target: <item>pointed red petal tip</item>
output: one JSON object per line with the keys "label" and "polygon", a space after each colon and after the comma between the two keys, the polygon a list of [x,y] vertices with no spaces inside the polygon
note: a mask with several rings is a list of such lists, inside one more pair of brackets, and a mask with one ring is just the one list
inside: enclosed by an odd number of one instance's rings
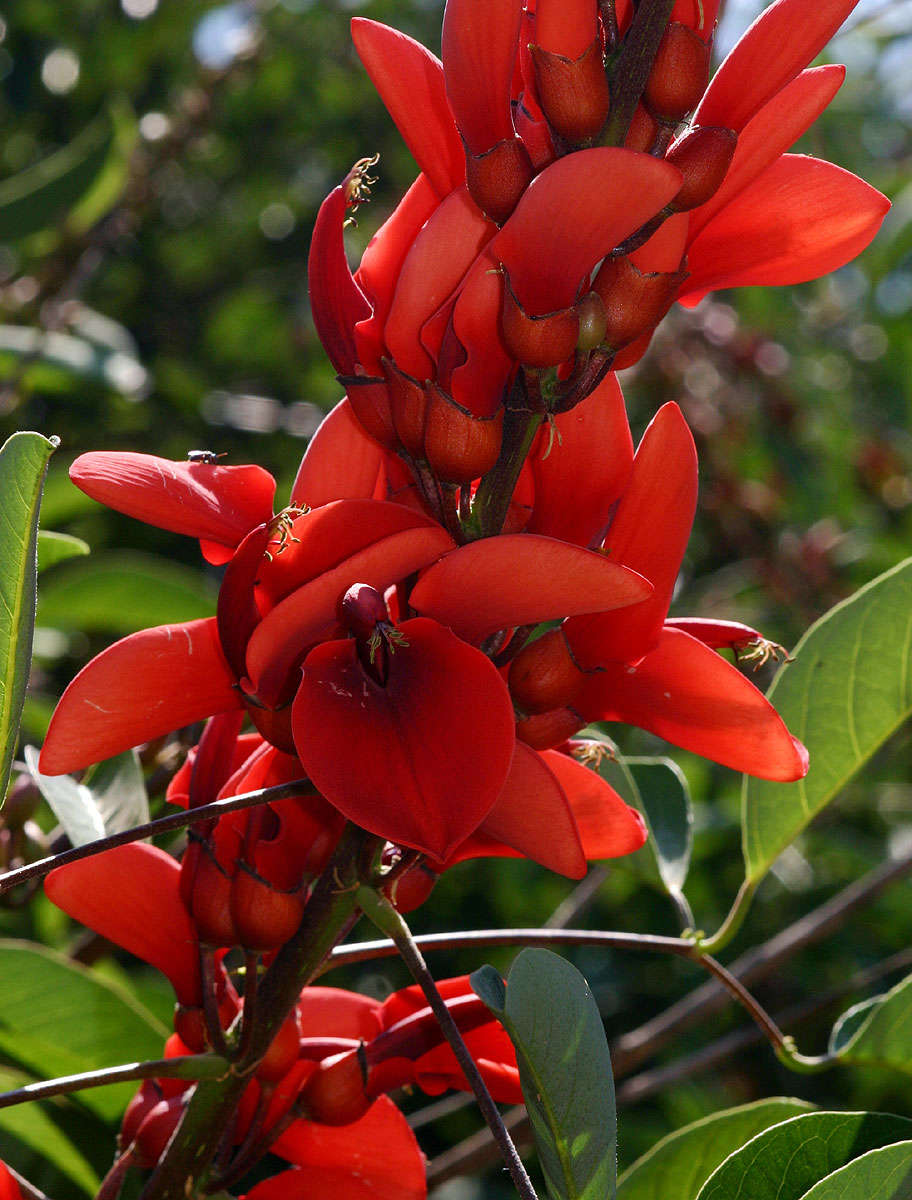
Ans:
{"label": "pointed red petal tip", "polygon": [[595,606],[611,609],[640,603],[651,595],[651,583],[639,574],[583,548],[536,534],[508,534],[473,542],[452,551],[427,570],[411,593],[411,603],[417,610],[450,627],[467,641],[477,643],[494,631],[590,611]]}
{"label": "pointed red petal tip", "polygon": [[42,773],[56,775],[85,767],[208,716],[240,707],[240,697],[219,645],[215,617],[176,625],[167,625],[141,631],[114,644],[91,661],[67,687],[53,715],[38,765]]}
{"label": "pointed red petal tip", "polygon": [[132,452],[91,452],[78,457],[70,468],[70,478],[85,494],[115,510],[160,528],[233,547],[253,528],[272,516],[276,482],[266,470],[254,465],[229,466],[191,461],[180,462]]}
{"label": "pointed red petal tip", "polygon": [[638,812],[630,806],[595,772],[566,754],[555,750],[541,751],[541,756],[559,781],[566,795],[578,828],[583,850],[588,861],[595,861],[624,856],[641,848],[648,836],[644,821]]}
{"label": "pointed red petal tip", "polygon": [[465,165],[463,147],[447,100],[442,65],[424,46],[402,33],[369,19],[355,17],[351,24],[352,37],[357,51],[378,92],[420,168],[428,177],[439,198],[443,198],[465,181]]}
{"label": "pointed red petal tip", "polygon": [[345,252],[343,230],[349,203],[347,188],[345,184],[335,188],[321,205],[314,227],[308,260],[308,287],[314,324],[321,341],[337,373],[344,375],[353,375],[357,358],[354,335],[355,324],[371,315],[371,307],[352,275]]}
{"label": "pointed red petal tip", "polygon": [[573,305],[582,281],[601,258],[658,212],[681,187],[681,175],[672,165],[650,156],[616,148],[591,148],[567,155],[547,167],[528,186],[514,212],[490,246],[509,273],[515,295],[529,314],[540,315]]}
{"label": "pointed red petal tip", "polygon": [[45,879],[45,891],[51,901],[78,921],[163,972],[170,979],[181,1004],[198,1005],[201,1001],[197,941],[194,927],[179,894],[180,867],[172,857],[156,847],[141,843],[133,843],[109,850],[103,854],[55,869]]}
{"label": "pointed red petal tip", "polygon": [[569,645],[579,665],[586,671],[614,661],[634,661],[648,651],[659,637],[688,540],[696,507],[698,480],[696,451],[692,435],[677,404],[668,403],[661,408],[645,432],[635,455],[630,480],[620,500],[604,542],[611,560],[626,565],[652,581],[654,594],[635,609],[573,617],[564,626]]}
{"label": "pointed red petal tip", "polygon": [[713,126],[740,131],[751,117],[817,56],[855,7],[859,0],[823,0],[810,6],[804,0],[777,0],[757,18],[728,55],[713,78],[693,118],[694,125]]}
{"label": "pointed red petal tip", "polygon": [[402,642],[393,646],[389,658],[389,675],[383,688],[368,676],[358,660],[354,641],[336,641],[317,646],[307,657],[291,714],[296,744],[305,771],[328,800],[353,822],[387,839],[443,859],[476,828],[492,808],[506,779],[515,746],[513,712],[506,686],[490,660],[433,621],[418,617],[399,626]]}

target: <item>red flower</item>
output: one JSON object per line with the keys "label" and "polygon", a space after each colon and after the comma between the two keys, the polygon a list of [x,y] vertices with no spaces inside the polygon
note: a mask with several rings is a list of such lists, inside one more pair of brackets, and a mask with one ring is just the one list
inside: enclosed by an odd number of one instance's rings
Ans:
{"label": "red flower", "polygon": [[18,1183],[4,1163],[0,1160],[0,1200],[22,1200],[21,1193]]}

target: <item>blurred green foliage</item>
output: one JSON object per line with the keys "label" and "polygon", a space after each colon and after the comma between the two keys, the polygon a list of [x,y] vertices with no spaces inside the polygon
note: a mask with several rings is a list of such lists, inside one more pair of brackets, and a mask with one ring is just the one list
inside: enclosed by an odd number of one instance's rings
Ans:
{"label": "blurred green foliage", "polygon": [[[393,24],[438,50],[441,4],[427,0],[238,0],[225,4],[155,0],[14,0],[0,20],[0,182],[31,169],[119,113],[118,133],[106,141],[105,178],[80,196],[82,218],[0,244],[0,434],[31,428],[63,440],[49,477],[41,524],[86,540],[93,554],[46,570],[24,740],[40,743],[53,699],[87,657],[126,630],[210,612],[217,574],[201,567],[196,545],[105,511],[70,487],[65,467],[82,450],[128,448],[179,458],[203,446],[272,469],[286,492],[308,437],[340,393],[309,318],[305,275],[309,232],[321,199],[358,158],[379,151],[381,180],[349,238],[353,260],[410,181],[414,166],[352,51],[346,26],[353,11]],[[789,645],[830,605],[912,552],[912,208],[908,1],[874,2],[832,46],[831,59],[849,61],[849,81],[801,148],[852,169],[895,198],[882,234],[860,261],[815,284],[712,296],[694,311],[671,314],[644,362],[623,378],[636,437],[661,402],[677,400],[694,428],[701,457],[701,506],[674,612],[740,618]],[[912,841],[911,733],[904,729],[778,862],[764,883],[734,951],[764,940]],[[907,1077],[863,1068],[804,1078],[787,1073],[765,1045],[746,1048],[706,1073],[697,1069],[619,1110],[622,1167],[675,1127],[729,1105],[787,1093],[829,1108],[880,1108],[912,1116]],[[808,1054],[822,1050],[837,1013],[872,992],[856,975],[910,944],[912,933],[907,886],[897,885],[848,922],[839,935],[807,948],[757,989],[774,1014],[840,993],[790,1029]],[[448,873],[412,922],[417,930],[539,924],[572,888],[528,862],[473,862]],[[694,855],[686,893],[700,923],[714,930],[742,880],[737,776],[677,752],[696,803]],[[613,1039],[703,981],[696,967],[675,960],[588,949],[569,955],[588,978]],[[44,942],[123,982],[167,1024],[169,1000],[161,980],[72,929],[38,892],[25,904],[0,908],[0,935]],[[634,872],[617,865],[579,924],[674,934],[675,909]],[[43,1105],[32,1143],[51,1155],[42,1120],[73,1141],[100,1175],[110,1162],[111,1132],[78,1100]],[[0,1124],[0,1152],[60,1200],[81,1195],[74,1181],[9,1139]],[[672,1062],[745,1023],[730,1006],[662,1051],[657,1064]],[[326,980],[382,994],[406,981],[399,965],[379,963],[337,972]],[[422,1143],[431,1156],[478,1127],[467,1108],[421,1129]],[[438,974],[471,971],[482,961],[475,951],[434,956]],[[759,6],[731,1],[723,29],[729,44]],[[457,1193],[462,1200],[507,1194],[496,1172]],[[31,833],[33,853],[44,852],[55,821],[43,808]],[[665,752],[657,740],[620,732],[629,753]],[[877,992],[900,979],[906,961],[873,987]],[[494,950],[483,956],[505,969],[513,955]],[[177,764],[148,756],[152,775]],[[20,1066],[0,1051],[10,1079]],[[123,157],[136,119],[134,154]]]}

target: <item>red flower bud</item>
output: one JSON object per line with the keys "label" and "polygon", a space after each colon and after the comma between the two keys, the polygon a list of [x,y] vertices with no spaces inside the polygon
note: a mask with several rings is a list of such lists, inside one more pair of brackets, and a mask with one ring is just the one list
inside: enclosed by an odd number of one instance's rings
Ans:
{"label": "red flower bud", "polygon": [[434,871],[425,862],[419,862],[399,876],[383,889],[385,893],[399,912],[405,914],[417,909],[429,896],[439,878],[439,873]]}
{"label": "red flower bud", "polygon": [[348,1125],[361,1118],[374,1101],[367,1094],[365,1073],[357,1051],[350,1051],[338,1056],[324,1060],[307,1082],[301,1095],[301,1102],[310,1120],[329,1125]]}
{"label": "red flower bud", "polygon": [[478,155],[466,151],[466,180],[468,189],[473,199],[485,215],[501,226],[509,217],[532,178],[533,170],[529,154],[519,137],[503,139],[485,153]]}
{"label": "red flower bud", "polygon": [[582,674],[572,659],[561,629],[557,627],[526,646],[512,662],[509,674],[509,687],[515,703],[528,714],[541,714],[557,709],[564,709],[572,703],[582,683]]}
{"label": "red flower bud", "polygon": [[146,1081],[127,1108],[121,1130],[120,1143],[125,1148],[132,1146],[133,1164],[144,1169],[150,1169],[158,1163],[182,1115],[185,1105],[185,1092],[166,1100],[161,1098],[153,1081]]}
{"label": "red flower bud", "polygon": [[236,942],[249,950],[266,951],[278,948],[295,932],[300,924],[305,904],[304,890],[285,891],[279,890],[253,872],[251,868],[241,862],[231,884],[230,910],[236,933]]}
{"label": "red flower bud", "polygon": [[229,898],[231,890],[231,879],[216,859],[212,849],[208,843],[196,842],[189,846],[181,865],[182,892],[189,893],[188,906],[200,940],[204,944],[216,947],[232,946],[238,943],[229,908]]}
{"label": "red flower bud", "polygon": [[516,738],[534,749],[542,750],[560,746],[563,742],[572,737],[588,723],[572,709],[562,707],[528,717],[516,723]]}
{"label": "red flower bud", "polygon": [[551,128],[573,146],[594,139],[601,131],[610,109],[610,90],[602,61],[601,40],[597,37],[577,59],[573,60],[535,45],[530,46],[540,104]]}
{"label": "red flower bud", "polygon": [[653,115],[668,123],[676,123],[697,106],[708,84],[710,63],[711,41],[704,41],[692,30],[683,24],[671,23],[666,29],[653,63],[643,96],[644,102]]}
{"label": "red flower bud", "polygon": [[732,130],[709,126],[698,126],[688,131],[671,146],[665,160],[681,171],[684,181],[680,190],[671,202],[672,208],[677,212],[688,211],[708,201],[723,182],[737,145],[737,136]]}
{"label": "red flower bud", "polygon": [[659,126],[655,119],[641,103],[635,110],[624,144],[625,148],[643,153],[649,153],[655,143],[659,133]]}
{"label": "red flower bud", "polygon": [[593,290],[602,300],[606,314],[604,340],[614,351],[625,346],[658,323],[668,310],[676,295],[683,273],[659,272],[642,273],[628,257],[605,258],[593,283]]}
{"label": "red flower bud", "polygon": [[371,638],[378,623],[383,622],[389,623],[390,619],[386,603],[381,593],[371,586],[363,583],[355,583],[345,593],[341,602],[342,619],[356,638],[366,640]]}
{"label": "red flower bud", "polygon": [[505,269],[502,317],[502,332],[507,349],[515,359],[527,366],[541,368],[555,366],[567,360],[575,351],[579,334],[579,320],[574,306],[537,316],[529,316],[516,298]]}
{"label": "red flower bud", "polygon": [[284,1077],[298,1059],[300,1035],[297,1022],[296,1013],[292,1012],[282,1025],[256,1069],[256,1077],[261,1083],[276,1084]]}

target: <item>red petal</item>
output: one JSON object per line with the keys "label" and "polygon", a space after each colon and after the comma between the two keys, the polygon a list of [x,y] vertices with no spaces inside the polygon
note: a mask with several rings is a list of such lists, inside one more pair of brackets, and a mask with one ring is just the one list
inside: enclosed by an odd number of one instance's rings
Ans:
{"label": "red petal", "polygon": [[417,41],[389,27],[364,18],[356,18],[351,23],[352,37],[357,51],[380,96],[422,171],[426,174],[438,197],[442,198],[465,182],[465,161],[463,147],[447,101],[442,66],[439,60]]}
{"label": "red petal", "polygon": [[500,409],[514,364],[504,345],[500,319],[503,283],[489,245],[469,273],[453,310],[453,331],[465,352],[465,360],[452,371],[448,388],[455,401],[476,417],[490,417]]}
{"label": "red petal", "polygon": [[758,689],[713,650],[678,629],[665,629],[656,649],[634,666],[612,664],[589,677],[576,704],[589,719],[620,721],[646,729],[683,748],[745,773],[777,781],[794,781],[806,775],[808,763],[806,749],[790,735],[779,715]]}
{"label": "red petal", "polygon": [[748,123],[739,137],[734,156],[721,186],[709,201],[691,212],[687,239],[691,243],[707,222],[797,141],[833,99],[845,77],[845,67],[830,65],[804,71],[758,112]]}
{"label": "red petal", "polygon": [[462,186],[439,205],[418,234],[402,266],[385,328],[386,344],[399,369],[419,380],[431,378],[434,373],[434,365],[418,339],[422,326],[453,293],[485,245],[496,232],[496,226],[484,217]]}
{"label": "red petal", "polygon": [[752,642],[765,640],[759,632],[738,622],[697,618],[673,618],[666,621],[666,628],[670,627],[679,629],[714,649],[736,647]]}
{"label": "red petal", "polygon": [[127,749],[217,713],[240,707],[241,702],[218,642],[215,617],[140,631],[114,644],[91,661],[68,686],[55,710],[40,758],[40,770],[45,774],[61,774],[106,759]]}
{"label": "red petal", "polygon": [[177,462],[149,455],[129,452],[91,452],[78,457],[70,468],[70,478],[86,494],[113,509],[157,527],[235,547],[252,528],[272,517],[275,481],[269,473],[257,466],[224,466],[205,463]]}
{"label": "red petal", "polygon": [[323,420],[310,442],[301,463],[291,492],[290,503],[297,506],[315,508],[336,500],[352,498],[374,498],[386,454],[382,447],[366,434],[353,413],[348,398],[343,398]]}
{"label": "red petal", "polygon": [[697,494],[697,457],[691,433],[677,405],[669,403],[661,408],[646,431],[635,456],[630,482],[619,503],[604,544],[612,562],[625,564],[651,581],[655,590],[647,601],[628,612],[596,613],[567,621],[564,628],[568,643],[578,664],[585,670],[613,661],[634,661],[654,645],[666,616],[695,513]]}
{"label": "red petal", "polygon": [[529,315],[540,315],[573,305],[581,283],[599,260],[662,208],[681,187],[681,174],[669,164],[650,156],[617,148],[593,148],[567,155],[547,167],[529,184],[516,209],[492,243],[492,250],[507,269],[515,295]]}
{"label": "red petal", "polygon": [[297,1007],[301,1037],[331,1036],[369,1041],[378,1035],[384,1026],[380,1015],[383,1009],[380,1002],[363,995],[336,988],[317,986],[309,986],[303,990]]}
{"label": "red petal", "polygon": [[528,530],[584,546],[598,545],[602,540],[613,508],[629,479],[633,458],[633,446],[622,393],[615,374],[609,374],[589,396],[569,412],[557,415],[551,428],[543,428],[530,457],[535,489],[535,506]]}
{"label": "red petal", "polygon": [[475,834],[465,841],[446,862],[446,868],[471,858],[486,856],[511,856],[511,850],[563,875],[579,880],[586,873],[587,865],[575,819],[563,789],[541,755],[521,743],[517,743],[510,772],[496,803]]}
{"label": "red petal", "polygon": [[457,548],[427,570],[411,593],[411,606],[451,628],[467,641],[477,643],[494,631],[582,613],[596,604],[608,609],[635,604],[650,595],[650,583],[637,574],[599,554],[555,539],[534,534],[513,534],[480,540]]}
{"label": "red petal", "polygon": [[647,839],[647,832],[640,814],[626,803],[599,775],[567,755],[553,750],[541,751],[541,756],[561,784],[577,824],[585,857],[591,861],[623,856],[639,849]]}
{"label": "red petal", "polygon": [[480,6],[475,0],[447,0],[442,31],[442,54],[447,94],[456,123],[469,151],[474,155],[482,155],[500,141],[514,136],[511,108],[511,91],[522,13],[522,0],[488,0]]}
{"label": "red petal", "polygon": [[171,856],[156,847],[140,843],[131,843],[53,870],[45,879],[45,891],[52,902],[83,924],[168,975],[181,1004],[201,1004],[197,942],[194,927],[179,894],[180,866]]}
{"label": "red petal", "polygon": [[420,174],[388,219],[369,242],[356,275],[356,280],[372,304],[373,315],[358,324],[355,332],[359,363],[373,376],[381,377],[380,358],[384,355],[383,329],[402,264],[418,232],[440,202],[425,174]]}
{"label": "red petal", "polygon": [[283,692],[289,673],[306,650],[315,643],[334,634],[337,626],[337,607],[346,590],[355,583],[365,583],[381,591],[427,565],[453,547],[452,540],[441,527],[420,525],[381,538],[295,590],[272,609],[255,630],[248,645],[247,667],[255,692],[267,703],[277,701]]}
{"label": "red petal", "polygon": [[689,297],[723,287],[798,283],[813,279],[844,265],[862,251],[875,236],[890,205],[887,198],[854,175],[832,164],[801,155],[783,155],[707,224],[688,250],[689,277],[684,286]]}
{"label": "red petal", "polygon": [[538,0],[535,12],[535,42],[546,51],[558,54],[575,61],[588,49],[597,35],[598,29],[596,6],[589,0]]}
{"label": "red petal", "polygon": [[694,125],[715,126],[740,131],[751,117],[817,56],[856,5],[858,0],[822,0],[810,5],[804,0],[777,0],[756,19],[722,63],[712,80],[693,118]]}
{"label": "red petal", "polygon": [[217,626],[220,645],[235,681],[242,679],[246,673],[246,646],[261,617],[256,601],[255,589],[267,549],[273,537],[273,532],[269,525],[263,525],[251,532],[238,547],[224,573],[217,603]]}
{"label": "red petal", "polygon": [[424,1158],[405,1119],[393,1103],[385,1097],[380,1097],[360,1120],[342,1127],[332,1127],[301,1120],[297,1121],[276,1140],[271,1150],[287,1160],[300,1165],[299,1169],[283,1172],[258,1184],[247,1193],[248,1200],[313,1200],[314,1196],[330,1197],[334,1200],[424,1200],[426,1190]]}
{"label": "red petal", "polygon": [[0,1200],[21,1200],[21,1192],[18,1184],[4,1163],[0,1161]]}
{"label": "red petal", "polygon": [[357,357],[354,336],[354,325],[370,315],[371,306],[353,279],[346,255],[343,238],[343,228],[349,206],[344,185],[335,188],[322,204],[315,223],[308,260],[308,287],[314,324],[325,350],[337,372],[343,375],[353,375]]}
{"label": "red petal", "polygon": [[508,773],[514,744],[513,712],[506,686],[490,660],[434,622],[418,617],[399,626],[406,641],[389,656],[389,677],[382,688],[367,675],[357,659],[354,640],[321,644],[306,659],[293,709],[294,739],[303,765],[319,790],[349,819],[376,834],[443,859],[477,827],[494,805]]}

